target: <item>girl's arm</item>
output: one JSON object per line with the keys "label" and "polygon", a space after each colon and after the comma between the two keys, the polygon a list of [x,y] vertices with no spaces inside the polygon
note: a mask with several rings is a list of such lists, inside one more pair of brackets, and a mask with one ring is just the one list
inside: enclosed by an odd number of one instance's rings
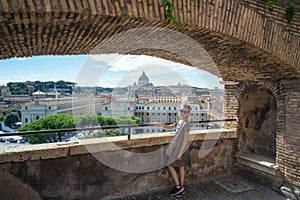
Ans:
{"label": "girl's arm", "polygon": [[168,129],[171,129],[176,127],[176,123],[174,123],[169,125],[163,124],[162,125],[161,127]]}
{"label": "girl's arm", "polygon": [[184,152],[184,150],[185,150],[188,143],[189,135],[189,131],[185,131],[184,134],[183,142],[178,155],[177,159],[181,160],[181,157]]}
{"label": "girl's arm", "polygon": [[152,122],[154,123],[150,123],[154,126],[159,126],[167,129],[171,129],[175,127],[176,127],[176,123],[174,123],[169,125],[157,122]]}

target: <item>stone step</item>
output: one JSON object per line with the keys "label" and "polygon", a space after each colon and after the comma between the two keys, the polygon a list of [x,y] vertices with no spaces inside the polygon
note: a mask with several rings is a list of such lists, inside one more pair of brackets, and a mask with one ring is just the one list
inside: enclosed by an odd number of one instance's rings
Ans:
{"label": "stone step", "polygon": [[244,155],[239,155],[237,158],[237,163],[241,164],[254,169],[267,173],[272,175],[276,175],[276,170],[278,169],[278,165],[276,165],[276,163],[275,159],[260,155],[250,154],[242,154]]}

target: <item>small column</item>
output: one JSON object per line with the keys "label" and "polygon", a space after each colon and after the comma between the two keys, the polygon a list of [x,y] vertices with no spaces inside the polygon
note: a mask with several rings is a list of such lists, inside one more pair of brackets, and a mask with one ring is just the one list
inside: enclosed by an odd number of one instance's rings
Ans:
{"label": "small column", "polygon": [[[237,94],[237,90],[238,82],[230,82],[226,81],[228,82],[224,82],[225,86],[224,99],[224,115],[225,119],[237,119],[238,113],[238,99],[236,95]],[[224,123],[224,128],[229,129],[236,129],[237,125],[237,121],[230,121]]]}

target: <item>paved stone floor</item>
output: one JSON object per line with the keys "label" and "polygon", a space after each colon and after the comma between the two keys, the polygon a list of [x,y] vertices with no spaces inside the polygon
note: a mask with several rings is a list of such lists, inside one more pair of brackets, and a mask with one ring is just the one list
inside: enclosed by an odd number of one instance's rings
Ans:
{"label": "paved stone floor", "polygon": [[212,180],[208,180],[196,183],[186,185],[186,194],[179,198],[171,197],[168,192],[173,188],[164,189],[146,193],[131,195],[124,197],[116,198],[113,200],[167,200],[171,199],[194,200],[282,200],[287,199],[278,193],[266,187],[253,182],[236,175],[231,175],[227,176],[219,177]]}

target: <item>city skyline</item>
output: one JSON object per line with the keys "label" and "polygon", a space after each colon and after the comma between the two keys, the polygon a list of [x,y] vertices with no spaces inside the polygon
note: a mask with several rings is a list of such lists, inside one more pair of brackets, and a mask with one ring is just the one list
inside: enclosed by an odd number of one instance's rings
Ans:
{"label": "city skyline", "polygon": [[42,56],[26,58],[14,58],[0,61],[0,68],[2,72],[0,75],[0,85],[5,85],[10,82],[43,81],[54,81],[63,80],[77,83],[78,86],[89,86],[108,87],[112,88],[119,87],[126,87],[134,84],[142,73],[144,71],[149,78],[151,83],[155,86],[161,85],[163,86],[183,84],[191,86],[203,88],[213,88],[215,87],[222,88],[221,79],[207,72],[189,66],[154,57],[146,56],[123,55],[113,54],[107,55],[94,55],[90,56],[86,55],[70,56]]}

